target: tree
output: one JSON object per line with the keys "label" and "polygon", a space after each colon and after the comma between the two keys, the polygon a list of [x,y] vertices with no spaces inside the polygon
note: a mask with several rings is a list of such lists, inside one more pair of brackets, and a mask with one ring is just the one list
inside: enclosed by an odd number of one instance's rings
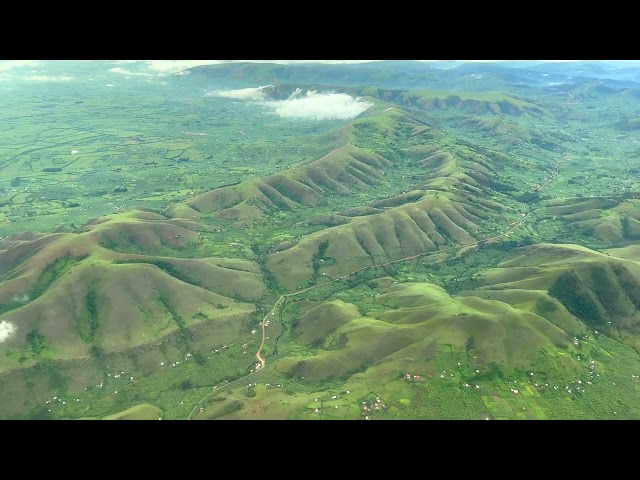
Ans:
{"label": "tree", "polygon": [[179,386],[180,390],[184,391],[189,389],[193,387],[192,382],[190,379],[183,379],[179,384]]}
{"label": "tree", "polygon": [[466,343],[465,347],[467,354],[475,347],[475,340],[473,336],[469,336]]}

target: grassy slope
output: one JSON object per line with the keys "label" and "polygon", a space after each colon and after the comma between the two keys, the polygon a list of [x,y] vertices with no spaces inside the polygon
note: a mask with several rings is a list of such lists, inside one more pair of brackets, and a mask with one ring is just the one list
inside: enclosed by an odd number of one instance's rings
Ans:
{"label": "grassy slope", "polygon": [[[604,255],[580,246],[542,244],[518,249],[486,274],[476,279],[476,288],[453,296],[433,283],[399,283],[385,277],[349,290],[353,304],[339,300],[295,302],[285,309],[284,321],[294,325],[280,347],[275,367],[285,381],[303,385],[311,392],[320,385],[327,386],[313,395],[322,401],[300,404],[302,418],[356,418],[368,415],[357,407],[373,393],[392,405],[391,410],[375,414],[382,418],[551,418],[637,418],[638,389],[632,374],[640,364],[637,351],[638,303],[640,267],[634,262]],[[420,373],[424,379],[407,385],[403,372]],[[344,394],[349,389],[356,397],[337,399],[326,394],[331,391]],[[582,311],[586,298],[594,301],[594,311]],[[607,382],[617,385],[617,395],[611,396]],[[297,402],[297,398],[283,397],[282,401]],[[576,278],[566,289],[567,278]],[[585,297],[575,302],[575,295]],[[430,385],[424,391],[423,381]],[[478,385],[480,390],[468,391]],[[431,399],[424,403],[425,394]]]}
{"label": "grassy slope", "polygon": [[[81,229],[79,233],[57,234],[29,241],[21,240],[19,246],[3,251],[6,268],[3,275],[3,310],[0,319],[18,327],[12,338],[0,346],[2,370],[19,366],[23,367],[44,359],[69,359],[87,356],[96,346],[107,352],[117,351],[152,342],[176,331],[188,330],[197,323],[226,321],[237,318],[247,318],[255,306],[247,302],[258,300],[266,294],[258,266],[246,260],[209,258],[188,259],[136,254],[122,254],[117,251],[171,251],[198,237],[197,232],[173,224],[161,216],[151,218],[144,212],[132,213],[107,218]],[[45,339],[36,347],[32,338],[34,334]],[[137,218],[142,213],[145,219]]]}

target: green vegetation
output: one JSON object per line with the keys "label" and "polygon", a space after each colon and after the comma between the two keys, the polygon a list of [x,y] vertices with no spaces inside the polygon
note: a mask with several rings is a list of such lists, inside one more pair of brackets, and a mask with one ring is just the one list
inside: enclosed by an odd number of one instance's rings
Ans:
{"label": "green vegetation", "polygon": [[[137,83],[119,89],[119,106],[101,86],[52,84],[28,91],[19,86],[0,113],[3,123],[0,172],[0,368],[0,418],[103,419],[581,419],[640,419],[640,211],[637,151],[638,94],[576,80],[558,89],[516,85],[502,72],[477,77],[459,70],[426,73],[355,67],[307,67],[235,64],[196,68],[191,75],[167,77],[167,85]],[[371,106],[351,120],[285,119],[268,106],[202,94],[201,90],[222,89],[272,83],[264,92],[270,102],[323,91],[359,96]],[[25,111],[38,114],[38,126],[23,123]],[[172,101],[157,103],[169,87]]]}

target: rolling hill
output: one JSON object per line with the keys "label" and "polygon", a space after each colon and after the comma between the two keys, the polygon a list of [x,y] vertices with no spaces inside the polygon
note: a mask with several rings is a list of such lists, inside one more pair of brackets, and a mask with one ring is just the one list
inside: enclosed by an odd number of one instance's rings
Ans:
{"label": "rolling hill", "polygon": [[[34,225],[34,230],[0,238],[0,418],[129,419],[511,419],[640,418],[640,219],[636,178],[638,149],[633,127],[638,97],[614,82],[571,77],[568,64],[546,69],[525,63],[515,67],[468,63],[441,70],[422,63],[381,63],[352,66],[234,63],[196,67],[189,74],[164,77],[156,92],[175,88],[179,94],[161,108],[181,112],[162,128],[142,121],[150,114],[131,95],[122,111],[128,121],[103,127],[83,118],[79,135],[89,144],[102,136],[118,140],[96,148],[82,172],[47,172],[47,191],[36,193],[36,177],[7,179],[0,186],[3,201],[0,221]],[[277,106],[304,96],[316,92],[304,107],[338,111],[356,98],[369,106],[353,118],[291,115]],[[128,184],[121,173],[137,166],[138,156],[150,162],[175,161],[175,171],[162,171],[163,188],[151,189],[143,175]],[[25,170],[39,153],[28,145],[52,137],[19,126],[6,131],[26,141],[15,153],[11,142],[0,154],[16,156]],[[81,191],[94,192],[100,188],[114,212],[85,221],[93,206],[67,200]],[[264,86],[258,103],[237,94],[220,98],[210,92]],[[113,187],[130,184],[129,198],[147,207],[125,207]],[[65,142],[58,152],[47,152],[46,164],[61,165],[70,154]],[[65,223],[49,228],[53,207]],[[42,95],[43,108],[55,108],[54,96]],[[606,71],[584,65],[585,75],[606,75]],[[322,103],[337,92],[339,103]],[[70,142],[57,123],[54,130]]]}

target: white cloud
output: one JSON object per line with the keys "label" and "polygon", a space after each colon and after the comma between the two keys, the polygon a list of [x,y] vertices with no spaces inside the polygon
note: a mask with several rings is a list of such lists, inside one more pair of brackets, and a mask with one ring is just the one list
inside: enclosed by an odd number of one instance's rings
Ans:
{"label": "white cloud", "polygon": [[39,66],[40,62],[33,60],[8,60],[4,61],[0,61],[0,71],[8,71],[13,69],[27,66],[32,67]]}
{"label": "white cloud", "polygon": [[24,80],[30,81],[47,82],[63,82],[70,81],[74,79],[74,77],[70,75],[59,75],[55,76],[45,75],[29,75],[31,76],[20,77]]}
{"label": "white cloud", "polygon": [[366,102],[343,93],[308,91],[304,94],[299,88],[288,98],[284,100],[268,100],[264,90],[271,86],[263,86],[256,88],[249,88],[236,90],[218,91],[209,93],[205,95],[251,101],[269,108],[273,110],[275,114],[285,118],[300,118],[320,120],[338,119],[342,120],[354,118],[373,106],[370,102]]}
{"label": "white cloud", "polygon": [[73,80],[75,77],[69,74],[57,75],[32,74],[24,76],[22,75],[16,75],[4,72],[0,72],[0,81],[23,81],[46,82],[65,82]]}
{"label": "white cloud", "polygon": [[282,117],[297,118],[309,118],[317,120],[339,119],[343,120],[353,118],[361,114],[374,104],[362,101],[358,98],[354,98],[346,94],[334,93],[320,93],[313,91],[309,91],[303,96],[296,98],[290,98],[286,100],[278,102],[272,102],[276,114]]}
{"label": "white cloud", "polygon": [[264,92],[264,89],[272,87],[271,85],[268,85],[255,88],[248,88],[235,90],[217,91],[205,94],[205,96],[215,96],[248,101],[260,102],[266,100],[266,96]]}
{"label": "white cloud", "polygon": [[115,67],[108,70],[110,71],[108,72],[121,74],[129,76],[138,76],[151,77],[156,76],[155,74],[143,72],[136,72],[126,69],[122,67]]}
{"label": "white cloud", "polygon": [[14,333],[16,329],[15,325],[7,321],[4,321],[0,322],[0,343],[2,343],[8,339],[10,335]]}

